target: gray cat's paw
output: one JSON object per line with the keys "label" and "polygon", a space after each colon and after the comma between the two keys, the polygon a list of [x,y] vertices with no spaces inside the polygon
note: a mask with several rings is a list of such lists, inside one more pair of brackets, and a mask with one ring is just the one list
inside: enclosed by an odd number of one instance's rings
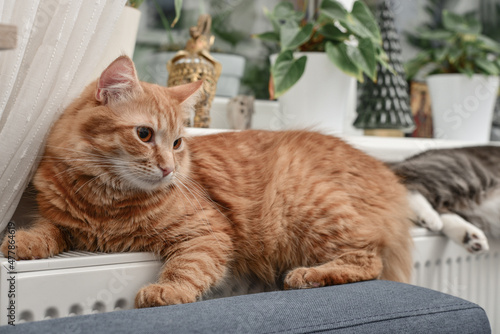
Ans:
{"label": "gray cat's paw", "polygon": [[471,253],[478,254],[489,251],[489,245],[487,239],[485,235],[482,231],[478,229],[474,231],[472,229],[465,232],[463,239],[463,244],[466,249]]}
{"label": "gray cat's paw", "polygon": [[433,210],[432,211],[428,210],[430,211],[423,211],[418,214],[418,220],[417,224],[428,229],[432,231],[439,231],[443,228],[443,224],[437,212]]}
{"label": "gray cat's paw", "polygon": [[428,229],[432,231],[440,231],[443,227],[443,223],[441,219],[439,214],[435,211],[427,200],[420,193],[416,192],[408,192],[407,196],[409,201],[410,207],[415,215],[412,221],[417,225],[421,226]]}
{"label": "gray cat's paw", "polygon": [[450,239],[466,248],[470,253],[477,254],[489,251],[489,247],[487,239],[483,231],[480,229],[456,214],[453,213],[441,214],[441,219],[444,225],[442,230],[444,234],[448,236]]}

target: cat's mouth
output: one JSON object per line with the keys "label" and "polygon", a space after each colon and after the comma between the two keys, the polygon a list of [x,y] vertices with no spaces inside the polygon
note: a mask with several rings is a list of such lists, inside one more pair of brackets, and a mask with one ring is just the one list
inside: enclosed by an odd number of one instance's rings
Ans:
{"label": "cat's mouth", "polygon": [[147,191],[157,190],[172,184],[174,181],[174,172],[172,172],[167,175],[160,175],[152,177],[152,176],[141,177],[137,177],[134,183],[138,186],[143,190],[149,190]]}
{"label": "cat's mouth", "polygon": [[173,182],[173,172],[165,176],[162,174],[158,174],[150,175],[152,174],[143,175],[142,173],[138,173],[134,174],[125,172],[126,173],[120,173],[122,180],[126,181],[126,183],[131,190],[145,191],[149,192],[154,191],[170,186]]}

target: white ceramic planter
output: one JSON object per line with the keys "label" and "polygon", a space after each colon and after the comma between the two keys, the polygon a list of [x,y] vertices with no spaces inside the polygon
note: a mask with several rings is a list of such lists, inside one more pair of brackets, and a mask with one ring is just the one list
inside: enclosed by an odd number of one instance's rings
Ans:
{"label": "white ceramic planter", "polygon": [[233,97],[238,95],[240,85],[240,81],[243,76],[245,67],[246,60],[243,56],[231,54],[221,53],[210,53],[217,61],[221,63],[222,67],[221,75],[217,83],[216,95],[219,96]]}
{"label": "white ceramic planter", "polygon": [[489,142],[494,106],[497,97],[499,84],[499,77],[478,75],[473,75],[471,78],[462,74],[440,74],[429,76],[427,79],[431,100],[433,116],[434,138],[470,141],[481,143]]}
{"label": "white ceramic planter", "polygon": [[[350,99],[352,90],[356,88],[356,79],[345,74],[332,63],[324,52],[297,52],[294,57],[298,58],[303,55],[307,56],[305,72],[296,84],[279,98],[281,119],[276,122],[271,128],[300,129],[306,128],[339,134],[344,132],[344,120],[349,113],[348,108],[355,110],[355,105]],[[271,62],[273,63],[278,55],[271,55]]]}
{"label": "white ceramic planter", "polygon": [[92,76],[92,80],[93,80],[100,76],[101,72],[115,59],[121,55],[126,55],[132,58],[134,52],[141,13],[139,10],[128,6],[124,6],[122,13],[118,20],[105,49],[103,50],[101,59]]}

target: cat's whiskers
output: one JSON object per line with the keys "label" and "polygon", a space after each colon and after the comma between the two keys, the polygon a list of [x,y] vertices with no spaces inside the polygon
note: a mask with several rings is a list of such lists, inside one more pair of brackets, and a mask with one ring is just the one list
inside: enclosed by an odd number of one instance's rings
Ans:
{"label": "cat's whiskers", "polygon": [[[71,162],[75,161],[90,162],[103,162],[108,160],[111,158],[108,156],[96,157],[92,156],[88,157],[83,157],[81,156],[76,158],[74,157],[63,156],[47,155],[42,155],[37,156],[43,159],[43,161],[50,162],[63,162],[67,161]],[[81,153],[82,155],[86,153]]]}
{"label": "cat's whiskers", "polygon": [[143,183],[146,182],[141,179],[144,177],[144,173],[142,171],[134,169],[133,167],[127,166],[123,166],[126,168],[122,171],[118,170],[115,175],[116,179],[120,182],[120,185],[126,186],[128,190],[133,191],[141,190],[150,193],[152,192],[152,189],[147,189],[143,187],[139,187],[135,185],[131,180],[132,177],[138,180]]}
{"label": "cat's whiskers", "polygon": [[[52,147],[60,149],[79,154],[80,156],[76,158],[72,157],[69,159],[72,161],[91,162],[108,163],[111,165],[125,165],[130,163],[130,161],[124,158],[107,155],[72,149],[63,147],[46,145],[49,147]],[[43,158],[47,160],[52,159],[58,160],[58,159],[63,161],[68,159],[68,157],[58,157],[51,155],[42,155],[42,159]],[[86,156],[90,156],[88,157],[82,158],[81,156]]]}
{"label": "cat's whiskers", "polygon": [[[192,201],[187,195],[184,191],[183,188],[179,187],[179,185],[174,182],[173,183],[174,187],[180,191],[180,192],[186,199],[190,204],[193,209],[198,213],[200,211],[198,207],[196,206],[195,205]],[[185,188],[185,185],[179,180],[178,180],[184,188]],[[203,209],[200,204],[201,209],[203,210]]]}
{"label": "cat's whiskers", "polygon": [[[166,247],[168,245],[168,241],[163,237],[163,233],[165,233],[165,231],[161,230],[161,231],[157,229],[153,226],[149,229],[147,225],[145,231],[150,238],[159,237],[164,243]],[[156,254],[161,256],[160,250],[154,249],[152,251]]]}
{"label": "cat's whiskers", "polygon": [[202,186],[196,181],[191,177],[187,175],[179,173],[179,177],[183,177],[182,178],[185,182],[189,182],[201,197],[203,197],[214,205],[214,209],[215,208],[218,210],[217,206],[226,210],[230,210],[230,209],[212,200],[209,194],[203,186]]}
{"label": "cat's whiskers", "polygon": [[209,204],[223,217],[230,223],[231,223],[230,219],[219,209],[219,207],[225,209],[229,211],[229,209],[212,200],[210,196],[206,190],[194,180],[188,176],[180,173],[179,173],[178,177],[187,182],[195,189],[192,189],[197,195],[205,199],[207,202]]}
{"label": "cat's whiskers", "polygon": [[[80,166],[72,166],[74,167],[67,168],[53,175],[56,179],[59,175],[61,175],[65,173],[71,173],[77,171],[79,171],[83,168]],[[101,164],[99,165],[93,164],[92,167],[106,169],[106,167],[112,167],[112,165],[110,164]]]}
{"label": "cat's whiskers", "polygon": [[[185,181],[190,183],[197,191],[197,193],[201,196],[207,198],[205,199],[211,200],[210,197],[210,196],[206,190],[197,182],[189,176],[185,174],[179,173],[178,173],[180,178],[181,178]],[[215,202],[212,203],[216,204]]]}
{"label": "cat's whiskers", "polygon": [[[204,211],[201,207],[201,210],[195,206],[195,204],[190,200],[188,195],[185,192],[185,191],[180,188],[177,188],[186,199],[191,205],[194,208],[195,212],[199,212],[201,211],[203,215],[205,215]],[[213,234],[213,231],[209,222],[206,216],[202,219],[204,224],[205,225],[206,225],[210,234]],[[180,237],[176,237],[177,240],[175,241],[179,242],[183,240],[178,238]],[[214,236],[218,243],[219,241],[215,235]]]}
{"label": "cat's whiskers", "polygon": [[[133,185],[138,183],[141,184],[140,189],[149,193],[151,193],[157,190],[162,186],[161,182],[161,178],[155,173],[153,168],[149,167],[139,166],[133,163],[126,164],[116,165],[124,168],[118,171],[119,176],[124,180]],[[136,180],[132,180],[133,177]]]}
{"label": "cat's whiskers", "polygon": [[83,162],[104,162],[108,161],[111,157],[99,157],[101,158],[93,157],[77,157],[79,158],[65,156],[65,157],[52,156],[48,155],[43,155],[41,156],[43,160],[43,161],[58,162],[72,162],[76,161]]}
{"label": "cat's whiskers", "polygon": [[76,153],[83,155],[87,155],[92,156],[99,158],[103,158],[105,159],[109,157],[105,155],[98,153],[93,153],[86,151],[78,150],[65,147],[51,145],[47,145],[47,147],[48,147],[60,150],[64,150],[69,152]]}
{"label": "cat's whiskers", "polygon": [[[144,225],[143,224],[144,231],[148,237],[153,239],[156,237],[163,241],[165,247],[170,243],[163,235],[165,234],[168,227],[158,228],[152,225],[148,224]],[[162,255],[161,251],[165,248],[160,248],[162,249],[151,249],[151,251],[159,256],[163,256]],[[131,174],[139,174],[141,177],[142,175],[141,173],[134,170],[130,170]],[[182,239],[176,238],[176,242],[182,242]],[[185,196],[188,201],[190,201],[182,191],[180,192]],[[195,210],[197,210],[197,208],[191,203]],[[145,189],[141,189],[142,192]],[[182,200],[183,205],[185,205],[183,201]],[[123,183],[123,178],[121,180]],[[176,188],[174,184],[174,189]]]}
{"label": "cat's whiskers", "polygon": [[[49,147],[68,152],[78,154],[78,157],[62,157],[51,155],[41,155],[46,162],[66,162],[69,164],[76,162],[82,164],[82,169],[86,169],[86,175],[91,168],[99,168],[109,172],[111,170],[112,174],[116,176],[120,179],[120,185],[124,185],[133,190],[138,183],[142,191],[153,192],[159,188],[154,184],[161,179],[155,179],[156,175],[154,166],[143,163],[145,159],[138,161],[128,158],[93,153],[65,147],[46,145]],[[65,169],[56,175],[73,172],[78,170],[78,165]],[[93,175],[99,172],[94,170],[89,174]],[[86,164],[91,166],[86,166]]]}
{"label": "cat's whiskers", "polygon": [[[92,178],[88,181],[86,182],[76,190],[74,194],[76,195],[84,186],[88,185],[93,182],[99,179],[103,176],[107,174],[109,174],[109,172],[104,172]],[[98,185],[98,189],[102,184],[103,186],[103,183],[102,181],[100,185]]]}
{"label": "cat's whiskers", "polygon": [[71,167],[69,168],[63,169],[63,170],[53,175],[54,178],[58,178],[61,175],[65,173],[70,173],[79,169],[78,167]]}
{"label": "cat's whiskers", "polygon": [[209,221],[203,208],[203,207],[195,194],[183,183],[181,179],[178,178],[179,184],[185,188],[183,189],[186,189],[196,201],[198,204],[204,217],[204,221],[209,231],[214,237],[219,244],[220,244],[220,241],[214,233]]}
{"label": "cat's whiskers", "polygon": [[[105,169],[113,166],[113,162],[120,159],[113,158],[103,155],[99,154],[95,154],[83,151],[66,148],[57,146],[53,146],[47,145],[49,147],[54,147],[71,152],[77,153],[83,156],[77,158],[64,156],[64,157],[57,156],[51,155],[41,155],[42,161],[49,162],[67,162],[68,165],[71,165],[77,162],[85,164],[86,163],[90,164],[94,168],[101,168]],[[54,175],[56,177],[64,173],[69,173],[87,167],[84,165],[82,166],[73,166],[69,168],[66,168],[60,172]]]}

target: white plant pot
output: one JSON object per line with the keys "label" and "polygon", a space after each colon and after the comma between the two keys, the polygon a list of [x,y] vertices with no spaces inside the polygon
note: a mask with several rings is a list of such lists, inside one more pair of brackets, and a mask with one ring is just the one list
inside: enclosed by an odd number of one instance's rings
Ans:
{"label": "white plant pot", "polygon": [[[355,112],[355,104],[349,99],[355,96],[351,93],[356,90],[356,79],[345,74],[332,63],[324,52],[298,52],[293,55],[297,58],[303,55],[307,56],[305,72],[295,85],[279,98],[281,117],[280,124],[273,124],[271,128],[300,129],[306,128],[339,134],[345,132],[345,122],[346,116]],[[271,55],[271,63],[275,62],[277,55]]]}
{"label": "white plant pot", "polygon": [[217,61],[221,63],[222,67],[221,74],[219,79],[217,83],[216,95],[219,96],[233,97],[238,95],[240,85],[240,81],[243,76],[245,67],[246,60],[245,57],[239,55],[220,53],[210,53]]}
{"label": "white plant pot", "polygon": [[428,76],[427,81],[432,104],[434,137],[443,139],[472,141],[480,143],[484,143],[489,142],[494,106],[498,93],[499,81],[499,77],[495,76],[473,75],[471,78],[462,74],[439,74]]}
{"label": "white plant pot", "polygon": [[99,77],[103,70],[114,60],[121,55],[126,55],[132,58],[134,52],[141,13],[138,9],[129,6],[125,6],[117,22],[106,47],[103,51],[101,59],[92,76],[92,81]]}

